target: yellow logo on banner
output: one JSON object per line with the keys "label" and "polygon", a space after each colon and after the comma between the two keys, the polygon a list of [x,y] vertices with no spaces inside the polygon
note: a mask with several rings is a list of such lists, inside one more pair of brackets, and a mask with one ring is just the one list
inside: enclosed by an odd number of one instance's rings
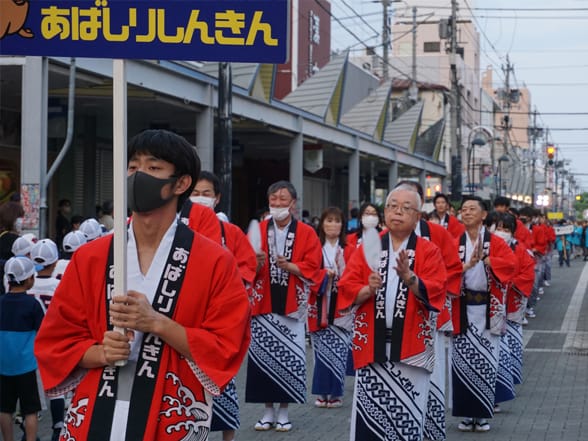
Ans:
{"label": "yellow logo on banner", "polygon": [[551,220],[559,220],[564,218],[564,216],[563,212],[548,212],[547,214],[547,218]]}

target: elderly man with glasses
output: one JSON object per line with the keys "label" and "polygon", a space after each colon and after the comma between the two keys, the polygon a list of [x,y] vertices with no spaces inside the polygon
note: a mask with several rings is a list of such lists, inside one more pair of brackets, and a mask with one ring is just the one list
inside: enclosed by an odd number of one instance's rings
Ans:
{"label": "elderly man with glasses", "polygon": [[[375,272],[367,263],[364,252],[354,252],[339,284],[340,292],[338,308],[342,310],[356,308],[354,333],[352,345],[356,378],[350,439],[366,441],[391,439],[406,440],[422,439],[424,414],[426,409],[430,375],[434,364],[434,342],[436,313],[441,310],[445,300],[447,275],[440,251],[435,244],[416,235],[414,231],[419,219],[421,202],[419,194],[407,186],[396,187],[388,196],[384,212],[387,230],[380,234],[381,250]],[[364,242],[361,247],[370,246]]]}

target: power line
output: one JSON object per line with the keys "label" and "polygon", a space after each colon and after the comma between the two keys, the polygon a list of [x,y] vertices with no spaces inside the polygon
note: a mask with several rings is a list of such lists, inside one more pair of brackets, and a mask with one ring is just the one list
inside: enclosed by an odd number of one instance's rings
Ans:
{"label": "power line", "polygon": [[473,11],[467,0],[464,0],[467,8],[472,12],[472,17],[475,22],[477,25],[482,35],[486,40],[490,46],[494,51],[498,57],[498,59],[504,61],[504,56],[500,55],[497,50],[493,43],[491,42],[489,38],[483,30],[482,27],[478,21],[476,16],[473,13]]}
{"label": "power line", "polygon": [[[315,3],[333,19],[345,30],[357,40],[359,44],[363,45],[367,50],[372,48],[366,44],[365,41],[360,38],[344,24],[343,24],[339,18],[332,14],[332,12],[326,8],[321,4],[319,0],[315,0]],[[407,79],[412,79],[409,75],[397,68],[385,60],[383,60],[387,65]],[[381,56],[377,55],[379,59],[383,59]]]}
{"label": "power line", "polygon": [[565,65],[545,66],[547,65],[541,66],[517,66],[518,71],[519,70],[536,69],[544,69],[542,70],[551,69],[561,69],[582,68],[588,68],[588,64],[584,65]]}
{"label": "power line", "polygon": [[371,29],[376,33],[376,36],[380,36],[380,32],[376,29],[359,14],[357,12],[352,6],[348,4],[346,0],[341,0],[343,4],[349,8],[355,15],[356,16]]}

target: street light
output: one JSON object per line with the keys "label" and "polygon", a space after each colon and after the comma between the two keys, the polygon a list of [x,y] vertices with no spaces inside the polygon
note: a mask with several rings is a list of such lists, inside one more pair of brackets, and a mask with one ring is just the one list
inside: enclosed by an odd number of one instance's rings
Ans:
{"label": "street light", "polygon": [[498,183],[499,187],[498,191],[498,195],[502,196],[502,189],[503,191],[502,182],[502,162],[509,162],[510,160],[506,154],[503,154],[502,156],[498,158],[498,172],[499,178]]}
{"label": "street light", "polygon": [[471,141],[471,150],[470,154],[471,164],[471,177],[469,180],[470,185],[472,194],[475,194],[475,155],[475,148],[476,146],[480,147],[486,145],[486,139],[478,136]]}
{"label": "street light", "polygon": [[[467,169],[469,184],[471,187],[471,194],[475,194],[475,158],[475,148],[476,146],[480,147],[486,145],[491,140],[491,156],[490,161],[493,169],[494,165],[494,131],[488,127],[479,125],[471,128],[471,129],[468,135],[468,145],[470,149],[470,153],[468,156],[468,165]],[[471,173],[471,179],[469,176]]]}

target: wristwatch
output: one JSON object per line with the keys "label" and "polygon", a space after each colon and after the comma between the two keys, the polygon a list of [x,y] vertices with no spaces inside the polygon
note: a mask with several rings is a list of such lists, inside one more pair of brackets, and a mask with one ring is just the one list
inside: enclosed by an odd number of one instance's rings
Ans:
{"label": "wristwatch", "polygon": [[417,281],[417,277],[414,272],[411,272],[411,275],[406,282],[405,282],[407,286],[409,286],[413,284]]}

